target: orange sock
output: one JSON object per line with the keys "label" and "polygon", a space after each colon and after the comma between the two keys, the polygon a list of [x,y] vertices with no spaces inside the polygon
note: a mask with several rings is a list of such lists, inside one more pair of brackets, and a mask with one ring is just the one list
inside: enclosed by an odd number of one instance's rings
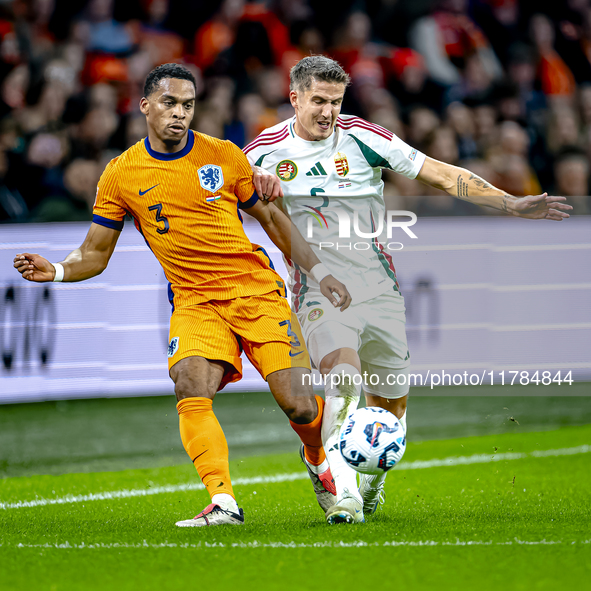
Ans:
{"label": "orange sock", "polygon": [[234,497],[229,472],[227,443],[221,427],[212,409],[212,400],[204,397],[194,397],[181,400],[177,405],[181,438],[185,449],[194,464],[201,479],[212,498],[214,494],[226,493]]}
{"label": "orange sock", "polygon": [[304,445],[305,456],[309,463],[316,466],[321,465],[326,458],[325,452],[322,444],[321,429],[324,405],[324,400],[318,396],[315,396],[318,406],[318,415],[310,424],[297,424],[291,421],[290,424],[293,429],[298,435]]}

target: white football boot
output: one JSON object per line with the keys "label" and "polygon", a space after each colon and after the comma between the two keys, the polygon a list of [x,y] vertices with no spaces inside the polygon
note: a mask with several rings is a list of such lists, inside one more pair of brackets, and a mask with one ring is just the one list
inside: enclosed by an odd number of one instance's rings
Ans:
{"label": "white football boot", "polygon": [[379,506],[385,504],[385,493],[384,488],[385,478],[386,474],[377,476],[361,474],[359,492],[363,500],[363,510],[364,514],[374,514]]}
{"label": "white football boot", "polygon": [[314,488],[318,503],[325,513],[330,508],[336,503],[336,490],[334,480],[330,468],[329,468],[318,475],[307,461],[305,457],[304,446],[303,444],[300,449],[300,456],[303,462],[306,467]]}
{"label": "white football boot", "polygon": [[345,492],[335,505],[328,510],[326,514],[326,519],[329,524],[348,523],[363,523],[365,520],[363,510],[363,505],[357,497],[345,490]]}
{"label": "white football boot", "polygon": [[221,525],[244,525],[244,518],[243,511],[240,507],[237,513],[227,510],[222,509],[219,505],[213,503],[209,505],[200,513],[192,519],[175,522],[177,527],[197,527]]}

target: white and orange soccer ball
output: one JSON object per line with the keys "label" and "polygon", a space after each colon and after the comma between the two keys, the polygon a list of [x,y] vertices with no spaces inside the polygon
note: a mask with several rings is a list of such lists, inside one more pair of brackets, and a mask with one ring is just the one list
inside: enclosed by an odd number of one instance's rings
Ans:
{"label": "white and orange soccer ball", "polygon": [[339,445],[342,456],[348,465],[360,473],[375,475],[383,474],[395,466],[403,456],[406,446],[406,440],[404,428],[395,415],[384,409],[376,407],[366,407],[355,411],[349,415],[340,429],[339,438]]}

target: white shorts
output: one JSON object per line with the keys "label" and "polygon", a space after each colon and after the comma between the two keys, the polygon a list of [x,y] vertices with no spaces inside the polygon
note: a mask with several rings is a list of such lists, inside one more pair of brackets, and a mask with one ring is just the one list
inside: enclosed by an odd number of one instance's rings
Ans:
{"label": "white shorts", "polygon": [[343,312],[333,306],[319,291],[309,290],[305,294],[297,313],[308,348],[313,366],[318,368],[322,359],[327,355],[338,349],[346,347],[356,350],[360,358],[362,375],[374,376],[372,384],[367,379],[362,389],[367,393],[390,398],[397,398],[406,395],[409,389],[407,377],[410,358],[405,329],[405,313],[404,298],[397,292],[387,292],[370,300],[357,304],[353,303]]}

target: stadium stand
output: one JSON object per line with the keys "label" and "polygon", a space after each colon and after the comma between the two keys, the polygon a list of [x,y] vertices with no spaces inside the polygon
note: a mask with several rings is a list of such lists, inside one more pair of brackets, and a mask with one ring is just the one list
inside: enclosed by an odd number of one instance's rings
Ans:
{"label": "stadium stand", "polygon": [[[191,2],[187,0],[133,0],[117,3],[112,0],[4,0],[0,2],[0,222],[89,220],[98,179],[107,162],[145,135],[145,122],[137,110],[145,75],[157,64],[173,61],[190,66],[198,81],[199,98],[193,128],[244,146],[263,129],[289,117],[293,112],[288,100],[287,71],[299,58],[312,53],[325,53],[340,61],[353,78],[342,110],[382,125],[431,156],[464,165],[510,193],[522,195],[548,191],[570,196],[576,214],[589,214],[589,157],[591,153],[591,6],[587,0],[546,3],[511,0],[403,0],[330,3],[313,0]],[[497,215],[493,212],[464,203],[393,173],[385,173],[388,209],[409,209],[421,215]]]}

